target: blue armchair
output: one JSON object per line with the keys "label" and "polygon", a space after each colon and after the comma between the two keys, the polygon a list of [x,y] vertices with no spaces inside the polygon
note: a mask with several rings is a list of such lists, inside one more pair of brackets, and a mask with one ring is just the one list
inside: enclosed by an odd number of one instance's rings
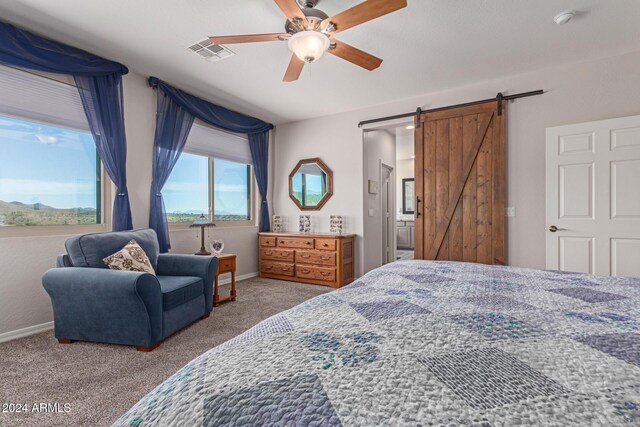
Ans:
{"label": "blue armchair", "polygon": [[[62,343],[70,343],[77,340],[130,345],[141,351],[151,351],[170,335],[201,318],[207,318],[212,310],[212,286],[218,263],[217,257],[170,254],[160,254],[156,233],[151,228],[133,231],[87,234],[68,239],[65,243],[67,254],[58,256],[57,267],[46,272],[43,277],[43,285],[52,300],[56,338]],[[103,263],[102,259],[120,250],[132,239],[136,240],[148,256],[156,274],[111,270]]]}

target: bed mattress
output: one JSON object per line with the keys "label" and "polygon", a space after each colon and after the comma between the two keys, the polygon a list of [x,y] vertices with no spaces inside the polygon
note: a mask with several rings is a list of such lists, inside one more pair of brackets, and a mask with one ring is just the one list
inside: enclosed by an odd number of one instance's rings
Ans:
{"label": "bed mattress", "polygon": [[518,425],[553,426],[640,425],[640,278],[599,277],[581,274],[451,262],[399,261],[370,272],[347,287],[317,297],[266,320],[241,335],[197,357],[157,387],[114,423],[118,426],[167,425],[395,426],[418,425],[510,426]]}

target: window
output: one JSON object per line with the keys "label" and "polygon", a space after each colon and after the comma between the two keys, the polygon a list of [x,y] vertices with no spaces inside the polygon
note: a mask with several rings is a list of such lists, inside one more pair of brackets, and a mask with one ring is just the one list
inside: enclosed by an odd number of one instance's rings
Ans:
{"label": "window", "polygon": [[168,223],[191,223],[202,214],[219,224],[248,224],[252,219],[252,169],[247,139],[240,136],[220,131],[199,123],[193,126],[188,138],[185,150],[181,155],[162,191]]}
{"label": "window", "polygon": [[0,226],[3,231],[20,227],[73,225],[99,225],[105,223],[102,210],[104,193],[101,164],[76,87],[72,85],[23,71],[0,66]]}
{"label": "window", "polygon": [[251,167],[248,165],[221,159],[213,159],[213,170],[214,220],[219,221],[248,221],[251,219],[250,210],[251,205],[250,198]]}
{"label": "window", "polygon": [[0,226],[69,225],[74,224],[101,224],[100,164],[93,138],[90,133],[71,130],[35,122],[0,115]]}

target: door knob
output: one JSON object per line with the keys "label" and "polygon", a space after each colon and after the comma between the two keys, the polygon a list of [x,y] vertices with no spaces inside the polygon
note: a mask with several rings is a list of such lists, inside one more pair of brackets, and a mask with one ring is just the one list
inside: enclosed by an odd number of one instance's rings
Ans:
{"label": "door knob", "polygon": [[557,226],[553,225],[549,226],[551,227],[544,229],[550,231],[550,232],[554,232],[554,233],[558,231],[566,231],[566,229],[562,228],[558,228]]}

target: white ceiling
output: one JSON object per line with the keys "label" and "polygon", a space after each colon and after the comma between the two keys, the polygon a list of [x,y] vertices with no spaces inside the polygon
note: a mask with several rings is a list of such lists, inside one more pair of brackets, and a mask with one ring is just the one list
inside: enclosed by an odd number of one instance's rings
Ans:
{"label": "white ceiling", "polygon": [[[118,61],[141,73],[151,74],[208,99],[276,123],[292,121],[356,109],[416,95],[484,81],[498,77],[559,64],[612,55],[640,49],[640,0],[410,0],[407,8],[341,33],[336,38],[385,59],[379,70],[368,72],[329,54],[304,69],[299,82],[283,83],[282,78],[291,54],[283,42],[230,45],[237,55],[221,62],[208,62],[185,50],[188,45],[210,35],[281,32],[285,19],[273,0],[3,0],[0,4],[0,18],[34,31]],[[357,4],[361,0],[320,0],[319,8],[331,15]],[[581,13],[566,26],[557,26],[552,19],[555,14],[565,9],[576,9]]]}

